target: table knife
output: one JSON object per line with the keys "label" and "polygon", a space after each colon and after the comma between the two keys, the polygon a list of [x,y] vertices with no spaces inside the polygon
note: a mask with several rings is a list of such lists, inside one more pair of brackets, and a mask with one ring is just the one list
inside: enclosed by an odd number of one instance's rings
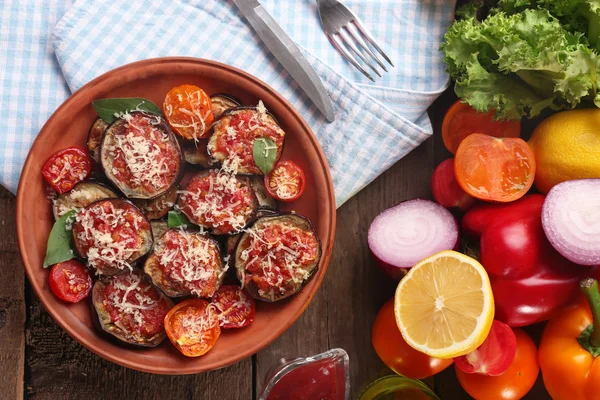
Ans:
{"label": "table knife", "polygon": [[323,114],[328,122],[335,121],[333,106],[324,86],[316,72],[303,55],[298,47],[260,3],[258,0],[232,0],[267,47],[281,64],[296,81],[306,94]]}

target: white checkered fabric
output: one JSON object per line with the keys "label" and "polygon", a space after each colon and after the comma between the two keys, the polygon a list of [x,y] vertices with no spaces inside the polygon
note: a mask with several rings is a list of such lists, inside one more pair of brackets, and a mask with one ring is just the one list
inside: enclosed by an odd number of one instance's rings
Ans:
{"label": "white checkered fabric", "polygon": [[68,95],[102,73],[133,61],[162,56],[189,56],[211,59],[235,66],[256,76],[276,89],[298,109],[316,134],[327,157],[333,177],[337,202],[339,206],[431,135],[432,129],[425,110],[447,86],[448,80],[438,48],[444,31],[453,19],[454,0],[343,0],[373,32],[396,66],[374,84],[351,67],[329,43],[321,29],[315,1],[311,0],[264,0],[263,4],[303,50],[323,81],[334,104],[336,121],[329,125],[289,75],[266,49],[229,0],[78,0],[74,2],[63,0],[4,0],[0,6],[0,161],[0,183],[14,193],[30,145],[46,120]]}

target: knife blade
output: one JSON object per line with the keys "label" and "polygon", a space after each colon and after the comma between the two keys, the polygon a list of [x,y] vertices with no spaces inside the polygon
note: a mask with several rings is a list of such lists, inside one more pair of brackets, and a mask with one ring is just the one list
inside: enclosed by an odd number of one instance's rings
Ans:
{"label": "knife blade", "polygon": [[303,55],[298,47],[266,10],[257,0],[232,0],[267,47],[303,90],[306,94],[323,114],[328,122],[333,122],[335,118],[332,103],[322,82],[316,72]]}

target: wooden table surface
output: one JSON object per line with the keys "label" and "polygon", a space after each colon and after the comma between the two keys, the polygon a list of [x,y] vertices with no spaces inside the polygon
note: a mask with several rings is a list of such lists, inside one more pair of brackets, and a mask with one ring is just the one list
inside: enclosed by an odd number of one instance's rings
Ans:
{"label": "wooden table surface", "polygon": [[[0,191],[0,341],[0,386],[2,399],[22,398],[55,400],[66,399],[193,399],[220,400],[255,399],[262,389],[266,374],[282,358],[311,355],[336,347],[344,348],[350,356],[353,399],[363,386],[377,377],[391,373],[378,358],[371,345],[371,326],[380,307],[392,296],[396,285],[376,268],[369,255],[367,243],[367,230],[374,217],[383,210],[405,200],[417,197],[430,197],[429,180],[435,165],[449,156],[440,139],[440,126],[445,111],[455,99],[450,89],[428,110],[434,126],[434,136],[412,152],[338,210],[336,243],[330,266],[322,285],[309,307],[296,323],[276,341],[259,353],[232,366],[217,371],[189,376],[160,376],[134,371],[108,362],[85,349],[63,331],[46,312],[26,280],[17,245],[15,225],[15,196],[4,190]],[[471,398],[459,387],[452,366],[429,381],[442,399],[462,400]],[[543,387],[540,374],[536,386],[525,399],[549,399]],[[542,325],[526,329],[538,340]]]}

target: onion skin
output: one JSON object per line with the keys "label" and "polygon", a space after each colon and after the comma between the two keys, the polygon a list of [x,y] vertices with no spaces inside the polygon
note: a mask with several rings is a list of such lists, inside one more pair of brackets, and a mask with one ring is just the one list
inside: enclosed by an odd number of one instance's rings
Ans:
{"label": "onion skin", "polygon": [[586,266],[593,266],[600,265],[600,179],[583,179],[563,182],[553,187],[548,194],[544,202],[542,212],[542,225],[547,238],[553,247],[563,256],[574,263]]}
{"label": "onion skin", "polygon": [[[414,199],[402,203],[383,212],[374,219],[369,229],[368,240],[371,253],[377,266],[394,280],[400,280],[414,264],[427,257],[444,250],[456,249],[459,244],[459,230],[457,221],[450,212],[440,205],[430,200]],[[415,235],[402,237],[401,233],[407,230]],[[433,227],[436,235],[433,242],[430,231]],[[421,229],[415,230],[421,226],[425,226],[425,232]],[[417,244],[409,242],[419,241]],[[397,227],[402,224],[402,228]],[[425,219],[425,225],[422,225]]]}

